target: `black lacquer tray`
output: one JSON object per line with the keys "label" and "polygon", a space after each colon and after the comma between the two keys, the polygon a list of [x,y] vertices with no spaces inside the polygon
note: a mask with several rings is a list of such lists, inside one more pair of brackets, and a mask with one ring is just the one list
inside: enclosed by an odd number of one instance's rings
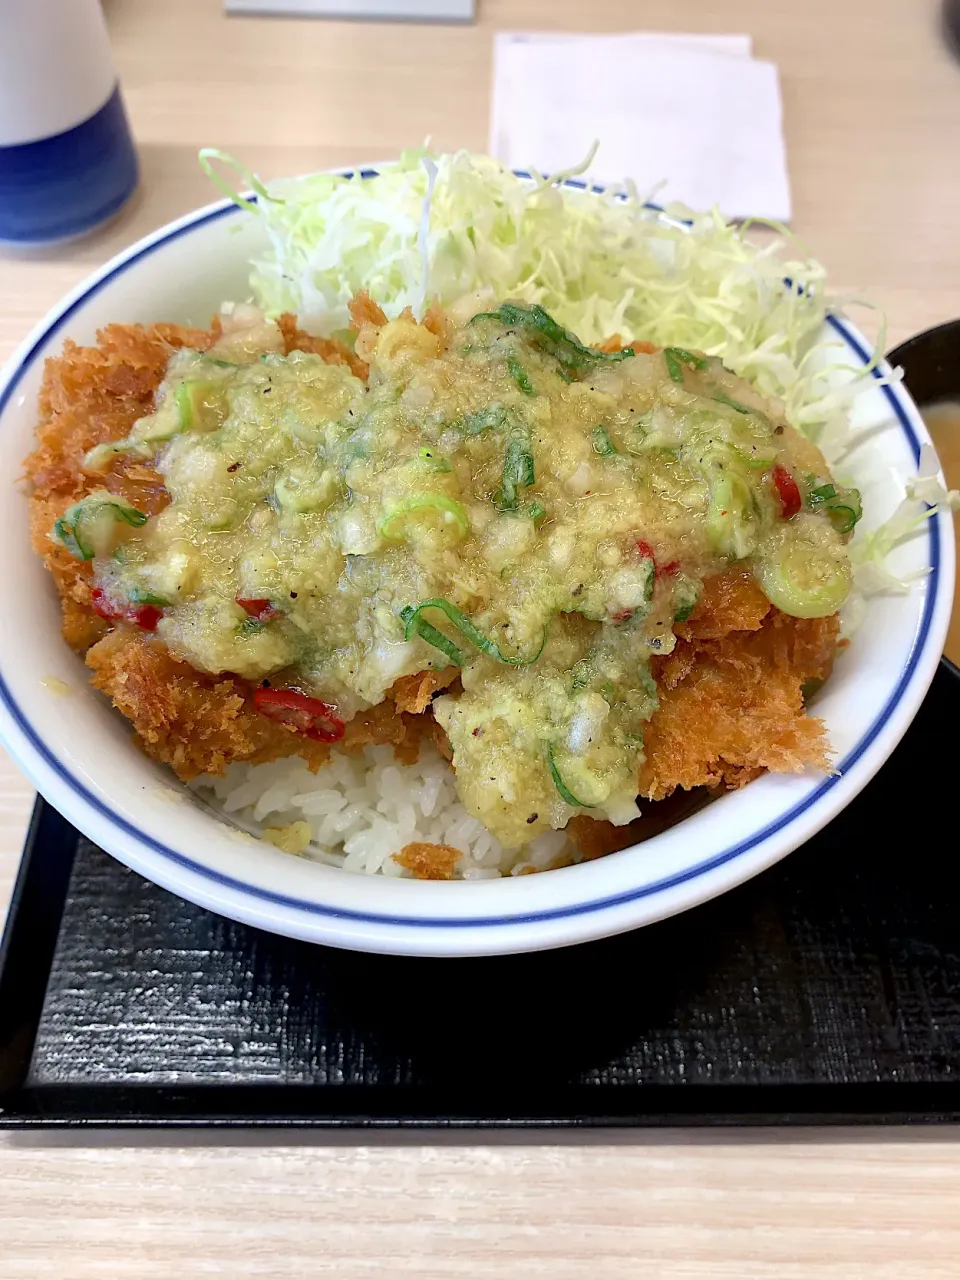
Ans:
{"label": "black lacquer tray", "polygon": [[557,1128],[644,1125],[941,1121],[960,1119],[960,886],[955,729],[960,723],[960,672],[945,660],[920,714],[896,753],[862,795],[816,839],[752,882],[694,911],[628,935],[563,951],[494,959],[444,961],[365,956],[286,941],[217,917],[146,882],[91,845],[43,802],[37,806],[0,955],[0,1125],[287,1125],[359,1127]]}

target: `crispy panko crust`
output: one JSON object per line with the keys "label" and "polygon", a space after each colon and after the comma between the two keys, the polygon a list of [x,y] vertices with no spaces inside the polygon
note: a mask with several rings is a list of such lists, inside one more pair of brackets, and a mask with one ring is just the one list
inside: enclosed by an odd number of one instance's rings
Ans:
{"label": "crispy panko crust", "polygon": [[449,667],[439,671],[425,670],[410,676],[402,677],[395,682],[390,691],[390,695],[400,710],[413,715],[419,715],[428,707],[434,694],[439,690],[448,688],[459,678],[459,668]]}
{"label": "crispy panko crust", "polygon": [[438,337],[444,346],[448,345],[454,331],[454,325],[444,309],[440,306],[439,302],[434,301],[426,312],[421,322],[423,326]]}
{"label": "crispy panko crust", "polygon": [[456,865],[462,855],[461,851],[451,846],[426,842],[414,842],[408,844],[398,853],[393,855],[393,859],[402,867],[412,873],[415,878],[433,880],[449,880],[454,877]]}
{"label": "crispy panko crust", "polygon": [[[596,345],[595,349],[603,352],[614,353],[625,349],[621,334],[617,333],[607,338],[602,342]],[[661,349],[649,341],[636,341],[627,345],[637,354],[655,354]]]}
{"label": "crispy panko crust", "polygon": [[[31,529],[33,545],[51,571],[62,600],[64,637],[87,658],[95,684],[131,722],[141,747],[185,779],[222,771],[233,761],[259,762],[299,753],[314,770],[326,762],[331,749],[261,715],[254,708],[255,686],[235,676],[209,676],[174,658],[155,635],[100,619],[91,608],[91,565],[76,561],[49,535],[55,519],[86,493],[103,486],[153,515],[169,501],[160,476],[148,465],[120,453],[104,475],[86,476],[82,458],[94,445],[126,436],[137,419],[150,412],[172,350],[185,346],[205,351],[220,338],[219,320],[207,331],[170,326],[107,326],[93,348],[66,343],[62,355],[47,361],[41,392],[37,447],[24,466],[32,486]],[[802,685],[828,676],[838,644],[837,619],[798,620],[773,610],[748,574],[731,572],[707,581],[691,619],[677,626],[678,643],[672,654],[654,661],[661,702],[648,727],[638,791],[649,799],[660,799],[681,788],[740,786],[767,769],[783,771],[829,766],[823,723],[804,714]],[[390,744],[401,761],[415,761],[422,741],[432,741],[449,761],[450,743],[428,709],[435,693],[456,684],[459,672],[453,667],[398,679],[384,702],[349,721],[340,748],[355,752],[370,743]],[[344,344],[304,333],[291,315],[279,318],[286,351],[307,349],[366,378],[368,366]],[[569,828],[583,858],[597,857],[635,841],[637,830],[579,816]],[[397,855],[398,863],[420,878],[450,878],[460,852],[446,847],[414,843]],[[363,292],[350,305],[353,327],[361,335],[386,323],[384,311]],[[443,340],[449,321],[434,307],[423,322]],[[643,342],[632,344],[637,351],[656,350]],[[611,339],[604,349],[616,350],[620,339]]]}
{"label": "crispy panko crust", "polygon": [[770,606],[747,574],[730,573],[706,582],[702,600],[687,623],[677,627],[680,638],[672,654],[654,660],[653,672],[659,686],[660,704],[645,733],[646,760],[639,775],[639,794],[650,799],[661,799],[678,788],[740,786],[766,770],[786,772],[829,767],[829,751],[822,722],[804,713],[802,688],[805,682],[827,678],[837,650],[839,627],[838,618],[799,619],[786,616]]}
{"label": "crispy panko crust", "polygon": [[168,503],[161,476],[142,462],[119,453],[105,474],[90,477],[82,471],[82,457],[92,446],[126,436],[137,419],[152,410],[155,391],[163,377],[172,351],[185,345],[204,351],[219,338],[218,323],[210,331],[191,330],[167,324],[150,327],[111,325],[99,333],[97,347],[81,347],[68,340],[61,356],[47,360],[39,400],[40,423],[36,432],[37,447],[25,463],[26,476],[32,482],[31,533],[33,545],[53,575],[63,603],[63,630],[66,640],[81,652],[107,632],[107,625],[91,611],[91,565],[77,561],[49,536],[55,520],[73,503],[95,489],[105,487],[152,515]]}
{"label": "crispy panko crust", "polygon": [[[123,623],[108,633],[88,651],[85,659],[93,672],[92,681],[132,723],[141,746],[151,756],[169,765],[186,781],[204,773],[219,774],[233,761],[258,763],[299,753],[314,771],[327,762],[332,749],[256,712],[253,700],[255,688],[248,682],[233,676],[209,676],[174,658],[156,637]],[[432,733],[432,717],[407,715],[390,698],[350,719],[337,748],[355,753],[370,744],[389,744],[402,762],[416,760],[421,741]]]}
{"label": "crispy panko crust", "polygon": [[640,819],[624,827],[578,814],[567,827],[583,861],[593,860],[652,836],[692,812],[699,802],[695,798],[675,805],[680,790],[742,786],[765,771],[790,772],[809,767],[829,769],[829,750],[822,721],[804,714],[802,685],[828,677],[837,651],[839,623],[835,617],[801,621],[774,610],[748,573],[730,572],[705,581],[699,605],[686,623],[677,625],[678,644],[671,655],[653,661],[661,701],[645,732],[646,759],[638,777],[639,796],[668,802],[671,812],[645,810]]}
{"label": "crispy panko crust", "polygon": [[348,305],[348,309],[351,317],[351,328],[358,333],[367,325],[378,329],[387,323],[387,316],[381,307],[372,299],[367,291],[363,290],[355,295]]}
{"label": "crispy panko crust", "polygon": [[297,325],[296,317],[286,312],[277,321],[285,342],[285,355],[294,350],[301,350],[321,356],[327,363],[346,365],[357,378],[365,382],[369,375],[369,366],[344,344],[335,339],[328,339],[312,335],[301,329]]}
{"label": "crispy panko crust", "polygon": [[253,762],[301,752],[314,769],[324,763],[330,749],[294,733],[254,711],[250,684],[235,677],[210,677],[175,659],[158,639],[127,625],[120,625],[89,649],[86,660],[93,673],[92,681],[132,723],[141,745],[151,756],[169,764],[185,781],[206,772],[221,774],[230,762],[240,760]]}
{"label": "crispy panko crust", "polygon": [[696,607],[687,621],[676,624],[675,631],[679,641],[691,641],[721,639],[732,632],[758,630],[772,607],[750,573],[733,571],[718,575],[705,581]]}

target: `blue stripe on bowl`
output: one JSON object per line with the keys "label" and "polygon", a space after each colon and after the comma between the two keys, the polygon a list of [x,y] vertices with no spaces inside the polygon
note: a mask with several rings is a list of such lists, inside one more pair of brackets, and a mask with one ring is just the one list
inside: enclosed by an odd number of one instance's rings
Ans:
{"label": "blue stripe on bowl", "polygon": [[[117,814],[70,773],[32,727],[0,674],[0,700],[39,756],[70,790],[120,831],[152,851],[205,880],[240,893],[254,900],[294,909],[311,916],[403,928],[470,929],[522,925],[591,914],[647,898],[697,879],[745,854],[796,821],[829,793],[869,748],[887,724],[910,683],[926,647],[937,597],[940,567],[940,532],[937,519],[927,522],[930,567],[929,582],[920,626],[895,690],[860,741],[810,795],[751,836],[684,871],[629,891],[562,908],[532,912],[469,918],[454,916],[399,916],[332,907],[257,887],[209,868],[158,841]],[[103,287],[153,251],[206,224],[239,211],[228,200],[146,246],[95,283],[77,299],[42,334],[24,356],[0,399],[0,414],[43,346],[60,330],[72,314]],[[909,443],[915,462],[919,462],[921,444],[896,388],[885,384],[881,389]],[[871,356],[837,316],[828,315],[827,322],[865,365]],[[361,170],[361,177],[376,176],[376,170]],[[884,375],[875,367],[871,375],[878,380]]]}
{"label": "blue stripe on bowl", "polygon": [[77,236],[96,227],[119,211],[135,190],[138,180],[138,162],[119,88],[115,88],[105,104],[86,121],[55,136],[24,144],[0,147],[0,241],[24,245],[49,243]]}

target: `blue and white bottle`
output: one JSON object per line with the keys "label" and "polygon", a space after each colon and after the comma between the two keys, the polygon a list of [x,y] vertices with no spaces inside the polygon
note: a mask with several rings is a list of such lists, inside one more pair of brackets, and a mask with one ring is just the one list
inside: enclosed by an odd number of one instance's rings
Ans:
{"label": "blue and white bottle", "polygon": [[80,236],[113,216],[130,198],[139,180],[137,159],[118,85],[100,0],[0,0],[0,242],[18,245],[47,244]]}

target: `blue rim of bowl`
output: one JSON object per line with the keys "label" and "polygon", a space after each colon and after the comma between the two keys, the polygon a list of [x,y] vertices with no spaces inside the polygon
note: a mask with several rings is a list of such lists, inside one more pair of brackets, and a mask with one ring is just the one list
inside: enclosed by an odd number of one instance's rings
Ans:
{"label": "blue rim of bowl", "polygon": [[[693,867],[642,886],[592,901],[546,910],[485,917],[431,916],[399,916],[328,906],[261,888],[211,869],[157,840],[120,816],[74,777],[52,752],[27,719],[0,673],[0,702],[42,760],[75,795],[121,831],[149,849],[200,878],[253,899],[323,918],[409,929],[485,929],[537,923],[592,914],[663,893],[701,877],[751,851],[804,815],[835,787],[878,737],[902,698],[925,651],[938,595],[940,564],[940,531],[937,519],[927,521],[930,570],[922,618],[914,642],[895,689],[866,733],[827,778],[811,793],[779,817],[745,839]],[[153,240],[92,283],[38,337],[21,358],[0,398],[0,415],[39,352],[75,312],[106,285],[149,254],[204,225],[241,211],[232,201],[225,201]],[[921,443],[893,386],[885,383],[881,388],[919,464]],[[837,316],[828,313],[826,321],[866,366],[871,356]],[[571,179],[565,185],[602,192],[601,188]],[[356,170],[363,179],[379,175],[377,169]],[[872,368],[873,379],[883,378],[882,368]],[[517,171],[522,178],[531,175]]]}

